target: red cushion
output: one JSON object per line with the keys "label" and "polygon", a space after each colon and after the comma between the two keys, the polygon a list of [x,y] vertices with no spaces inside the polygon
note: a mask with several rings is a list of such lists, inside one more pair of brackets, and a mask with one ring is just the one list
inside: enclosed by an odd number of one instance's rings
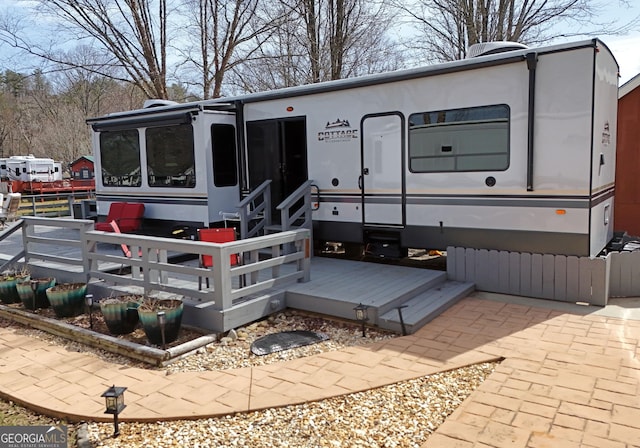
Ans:
{"label": "red cushion", "polygon": [[109,232],[115,231],[109,222],[115,221],[117,224],[121,232],[131,232],[136,230],[140,227],[142,218],[144,213],[144,204],[138,203],[114,202],[111,205],[105,222],[96,223],[94,226],[94,230]]}
{"label": "red cushion", "polygon": [[117,219],[122,216],[126,203],[122,202],[115,202],[110,205],[110,208],[105,222],[109,222]]}
{"label": "red cushion", "polygon": [[[235,229],[231,228],[206,228],[198,230],[199,240],[207,242],[220,243],[235,241],[236,239]],[[213,266],[212,256],[206,255],[201,255],[201,263],[203,267],[209,267]],[[233,266],[240,264],[238,254],[232,254],[230,257],[230,264]]]}
{"label": "red cushion", "polygon": [[144,214],[144,204],[138,203],[124,203],[124,207],[121,218],[118,220],[116,220],[122,232],[129,232],[137,230],[140,227],[143,214]]}

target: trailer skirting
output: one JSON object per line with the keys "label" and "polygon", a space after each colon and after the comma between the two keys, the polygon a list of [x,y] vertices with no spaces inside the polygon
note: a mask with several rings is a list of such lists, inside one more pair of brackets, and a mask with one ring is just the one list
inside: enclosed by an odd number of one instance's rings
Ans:
{"label": "trailer skirting", "polygon": [[447,273],[449,279],[475,283],[477,290],[575,303],[582,302],[605,307],[609,297],[623,297],[640,296],[640,251],[632,252],[611,252],[605,256],[595,258],[545,254],[526,253],[456,247],[447,247]]}

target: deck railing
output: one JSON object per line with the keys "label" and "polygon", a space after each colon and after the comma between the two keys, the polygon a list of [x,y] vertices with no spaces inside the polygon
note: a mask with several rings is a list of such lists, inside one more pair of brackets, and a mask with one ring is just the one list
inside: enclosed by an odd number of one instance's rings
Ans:
{"label": "deck railing", "polygon": [[240,224],[240,238],[245,239],[258,236],[262,234],[265,227],[271,225],[271,192],[270,188],[271,180],[266,180],[239,203],[237,207]]}
{"label": "deck railing", "polygon": [[[285,283],[299,281],[308,281],[310,277],[310,232],[305,229],[286,232],[220,244],[196,241],[162,238],[141,235],[108,233],[93,230],[93,221],[56,218],[39,218],[25,217],[23,226],[24,258],[27,263],[43,261],[72,269],[80,269],[88,281],[92,279],[102,280],[108,284],[140,287],[146,295],[155,292],[174,294],[212,305],[214,309],[228,310],[237,299],[244,299]],[[77,231],[74,236],[62,238],[38,235],[37,225]],[[213,259],[213,268],[200,267],[198,260],[201,255],[210,255]],[[231,266],[231,254],[246,254],[243,264]],[[209,280],[210,287],[198,290],[198,277]],[[292,243],[296,251],[284,254],[281,248]],[[170,262],[173,255],[179,255],[182,262]],[[60,246],[72,249],[61,256]],[[42,250],[42,245],[50,245],[49,250]]]}
{"label": "deck railing", "polygon": [[312,229],[312,209],[311,192],[312,180],[307,180],[284,200],[277,208],[281,214],[281,225],[283,231],[289,230],[295,227],[302,228]]}
{"label": "deck railing", "polygon": [[79,205],[88,200],[94,199],[96,194],[92,191],[77,191],[71,192],[46,194],[22,195],[20,208],[18,212],[19,216],[59,217],[70,216],[74,215],[74,205]]}

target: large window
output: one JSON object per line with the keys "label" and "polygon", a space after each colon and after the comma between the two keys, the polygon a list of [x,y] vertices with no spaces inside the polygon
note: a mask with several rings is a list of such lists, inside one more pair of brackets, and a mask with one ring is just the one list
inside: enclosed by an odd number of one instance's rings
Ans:
{"label": "large window", "polygon": [[100,158],[102,170],[102,181],[104,186],[116,186],[139,187],[141,183],[140,149],[138,132],[135,128],[131,130],[111,131],[105,131],[100,133]]}
{"label": "large window", "polygon": [[233,186],[237,184],[237,164],[236,147],[235,128],[230,125],[213,124],[211,127],[212,140],[213,160],[214,184],[217,187]]}
{"label": "large window", "polygon": [[195,173],[194,152],[193,129],[191,124],[181,124],[183,125],[149,128],[145,131],[148,178],[149,187],[175,187],[194,188],[196,183]]}
{"label": "large window", "polygon": [[409,116],[409,154],[410,172],[494,171],[506,170],[509,165],[509,120],[510,112],[507,105],[488,106],[418,113]]}

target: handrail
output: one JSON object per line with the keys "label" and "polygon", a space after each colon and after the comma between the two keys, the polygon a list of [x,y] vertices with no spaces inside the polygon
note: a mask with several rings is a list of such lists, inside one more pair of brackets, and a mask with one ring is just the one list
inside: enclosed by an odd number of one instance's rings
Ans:
{"label": "handrail", "polygon": [[62,192],[47,194],[22,195],[20,207],[18,213],[21,216],[61,217],[73,215],[73,203],[87,199],[95,198],[95,193],[92,189],[91,191],[82,191]]}
{"label": "handrail", "polygon": [[[240,218],[240,239],[244,239],[258,236],[262,234],[264,227],[271,225],[271,191],[270,189],[271,179],[266,180],[239,203],[237,207]],[[254,223],[250,230],[249,223]],[[260,197],[263,200],[260,202]]]}
{"label": "handrail", "polygon": [[[24,222],[21,218],[8,228],[3,229],[0,233],[0,241],[2,241],[17,231],[22,229]],[[14,255],[12,258],[0,266],[0,272],[4,271],[15,264],[19,260],[24,257],[25,253],[24,248],[23,250]]]}
{"label": "handrail", "polygon": [[[311,186],[313,182],[312,180],[307,180],[284,200],[278,205],[277,210],[280,210],[281,214],[281,221],[282,231],[290,230],[298,219],[304,216],[304,222],[299,227],[306,228],[311,230],[312,226]],[[292,212],[292,208],[296,206],[302,198],[303,200],[302,206]]]}

